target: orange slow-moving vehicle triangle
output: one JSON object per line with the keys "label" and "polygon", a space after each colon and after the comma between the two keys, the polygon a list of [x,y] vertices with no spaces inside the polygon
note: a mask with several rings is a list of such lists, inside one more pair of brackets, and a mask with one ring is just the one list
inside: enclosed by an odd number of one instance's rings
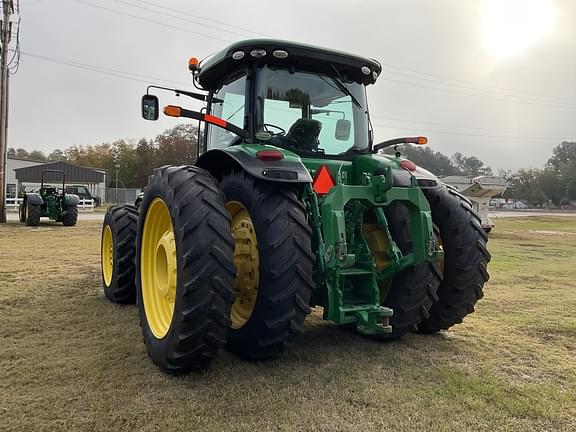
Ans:
{"label": "orange slow-moving vehicle triangle", "polygon": [[321,195],[327,194],[330,190],[335,184],[335,183],[327,167],[323,164],[318,170],[315,175],[315,178],[313,182],[313,188],[315,192]]}

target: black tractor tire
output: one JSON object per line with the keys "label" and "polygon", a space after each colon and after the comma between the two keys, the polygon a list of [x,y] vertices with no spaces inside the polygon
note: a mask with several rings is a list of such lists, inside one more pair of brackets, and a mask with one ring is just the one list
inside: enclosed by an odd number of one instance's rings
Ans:
{"label": "black tractor tire", "polygon": [[27,207],[25,203],[19,205],[19,220],[21,223],[25,223],[27,219],[27,215],[26,213]]}
{"label": "black tractor tire", "polygon": [[[426,262],[409,267],[394,276],[391,281],[390,288],[383,301],[382,305],[393,309],[393,315],[389,321],[392,328],[392,333],[383,335],[384,340],[397,338],[408,332],[416,330],[418,325],[429,317],[429,310],[437,299],[437,291],[441,281],[441,275],[433,263]],[[404,254],[411,253],[413,249],[411,237],[409,210],[399,202],[392,202],[385,211],[389,224],[389,229],[393,238],[397,245]]]}
{"label": "black tractor tire", "polygon": [[36,205],[28,203],[27,202],[26,219],[26,225],[29,226],[39,226],[42,211],[40,205]]}
{"label": "black tractor tire", "polygon": [[135,274],[135,260],[138,213],[134,206],[128,205],[109,207],[103,220],[101,248],[104,244],[104,238],[106,227],[109,227],[112,235],[112,272],[110,282],[107,286],[103,269],[102,271],[102,280],[105,297],[115,304],[134,304],[136,297]]}
{"label": "black tractor tire", "polygon": [[483,297],[483,285],[489,278],[487,267],[491,257],[487,249],[488,234],[482,229],[480,218],[475,212],[469,200],[451,188],[442,186],[437,188],[423,190],[430,204],[433,221],[438,229],[444,252],[443,275],[443,280],[438,290],[438,299],[430,310],[430,317],[418,326],[418,330],[422,333],[432,333],[447,329],[454,325],[462,322],[465,316],[473,312],[476,302]]}
{"label": "black tractor tire", "polygon": [[[140,321],[147,352],[154,363],[168,373],[176,375],[207,367],[226,342],[226,335],[230,326],[230,310],[233,299],[232,289],[235,272],[233,261],[234,241],[230,233],[230,217],[224,205],[224,195],[218,187],[217,181],[206,171],[194,166],[165,166],[156,170],[150,180],[139,210],[138,231],[136,253],[136,290]],[[173,231],[176,254],[176,285],[173,311],[166,334],[160,338],[155,335],[148,321],[143,294],[143,233],[149,208],[157,198],[161,200],[169,211]]]}
{"label": "black tractor tire", "polygon": [[70,205],[72,206],[67,206],[62,215],[62,222],[64,226],[74,226],[77,224],[78,214],[78,209],[76,205]]}
{"label": "black tractor tire", "polygon": [[314,258],[311,248],[311,229],[307,223],[305,204],[298,198],[297,189],[285,185],[259,181],[242,172],[229,174],[223,178],[220,184],[226,198],[226,202],[235,201],[240,203],[247,211],[252,221],[256,235],[259,259],[259,276],[257,293],[253,310],[246,322],[240,328],[230,328],[227,340],[227,349],[243,358],[251,360],[260,360],[277,357],[287,348],[291,346],[295,337],[303,332],[303,326],[306,315],[310,313],[310,299],[314,284],[312,278]]}

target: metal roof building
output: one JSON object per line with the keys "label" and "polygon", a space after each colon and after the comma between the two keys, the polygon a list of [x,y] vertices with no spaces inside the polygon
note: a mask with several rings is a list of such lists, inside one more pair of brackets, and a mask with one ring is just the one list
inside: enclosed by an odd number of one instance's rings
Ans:
{"label": "metal roof building", "polygon": [[[6,161],[7,163],[6,169],[7,177],[6,186],[7,198],[11,203],[15,202],[18,191],[22,192],[24,188],[29,191],[34,190],[40,186],[42,171],[51,169],[65,171],[67,185],[85,185],[92,194],[98,196],[104,201],[106,196],[107,171],[102,169],[77,166],[64,161],[46,162],[42,162],[19,159],[9,157]],[[61,175],[49,173],[46,173],[45,182],[53,186],[61,185],[62,180]]]}
{"label": "metal roof building", "polygon": [[[85,184],[94,184],[105,183],[106,171],[93,169],[74,165],[63,161],[58,161],[41,164],[37,164],[30,166],[14,169],[15,175],[17,181],[21,183],[40,183],[43,171],[48,170],[60,170],[64,172],[66,176],[66,184],[76,183]],[[50,182],[61,182],[61,176],[55,173],[46,173],[45,177],[45,181]]]}

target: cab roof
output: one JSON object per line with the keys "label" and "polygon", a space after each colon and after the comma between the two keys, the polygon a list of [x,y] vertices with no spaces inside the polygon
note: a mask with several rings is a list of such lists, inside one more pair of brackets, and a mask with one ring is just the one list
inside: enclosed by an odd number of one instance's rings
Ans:
{"label": "cab roof", "polygon": [[252,39],[235,43],[201,62],[198,77],[199,82],[202,87],[209,90],[217,88],[226,77],[249,64],[263,64],[309,71],[330,75],[342,75],[345,79],[368,85],[374,83],[381,71],[381,64],[375,60],[321,47],[299,43],[279,40],[265,39]]}

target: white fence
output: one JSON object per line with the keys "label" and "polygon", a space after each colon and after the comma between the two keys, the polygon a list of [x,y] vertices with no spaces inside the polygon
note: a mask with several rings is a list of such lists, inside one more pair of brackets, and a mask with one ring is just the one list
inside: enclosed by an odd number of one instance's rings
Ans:
{"label": "white fence", "polygon": [[[23,198],[6,198],[6,210],[18,210],[19,205],[23,202]],[[94,205],[94,199],[86,199],[80,198],[80,201],[78,205],[79,209],[90,211],[94,211],[95,206]]]}
{"label": "white fence", "polygon": [[134,204],[138,193],[141,191],[137,188],[106,188],[106,200],[105,202],[113,204],[115,203],[124,204]]}

